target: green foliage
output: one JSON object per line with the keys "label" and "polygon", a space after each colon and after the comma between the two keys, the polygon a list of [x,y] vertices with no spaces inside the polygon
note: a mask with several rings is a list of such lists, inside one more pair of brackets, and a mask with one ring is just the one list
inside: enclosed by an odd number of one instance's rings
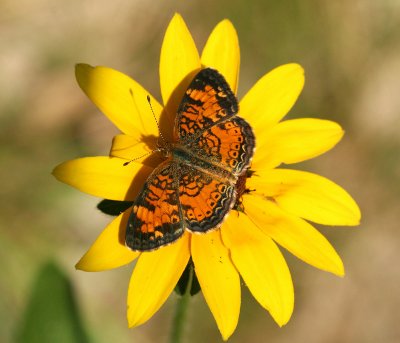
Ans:
{"label": "green foliage", "polygon": [[34,282],[28,304],[19,327],[17,327],[16,342],[21,343],[85,343],[89,342],[80,319],[79,313],[71,283],[67,277],[54,262],[48,262],[42,266]]}

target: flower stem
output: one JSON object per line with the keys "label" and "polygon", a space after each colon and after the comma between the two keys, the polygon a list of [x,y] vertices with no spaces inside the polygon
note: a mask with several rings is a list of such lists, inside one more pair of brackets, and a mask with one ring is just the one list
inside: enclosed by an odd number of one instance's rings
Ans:
{"label": "flower stem", "polygon": [[190,264],[189,269],[189,274],[188,281],[186,287],[185,292],[178,300],[175,314],[172,327],[172,333],[170,339],[170,343],[180,343],[182,340],[184,326],[189,300],[191,296],[190,293],[192,286],[194,269],[192,264]]}

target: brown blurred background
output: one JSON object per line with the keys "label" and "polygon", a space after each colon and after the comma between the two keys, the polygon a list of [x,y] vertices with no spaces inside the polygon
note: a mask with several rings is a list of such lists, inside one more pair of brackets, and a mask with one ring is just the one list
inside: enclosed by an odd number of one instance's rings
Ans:
{"label": "brown blurred background", "polygon": [[[75,272],[74,265],[110,219],[95,209],[98,199],[81,193],[55,180],[49,173],[60,162],[78,157],[108,154],[112,136],[118,132],[82,93],[74,79],[74,64],[79,62],[112,67],[130,75],[160,99],[158,75],[159,54],[164,32],[175,11],[182,14],[200,50],[214,26],[222,19],[229,18],[237,29],[241,47],[241,63],[239,98],[267,71],[280,64],[297,61],[306,69],[306,84],[303,94],[288,117],[316,117],[338,121],[347,130],[343,140],[332,152],[297,167],[324,175],[346,188],[359,203],[363,213],[362,224],[359,228],[320,228],[338,250],[345,263],[346,277],[342,279],[312,268],[286,254],[295,284],[296,302],[293,317],[287,326],[280,329],[243,287],[243,301],[239,326],[229,342],[399,342],[400,274],[399,262],[400,156],[400,0],[319,1],[315,0],[227,1],[145,1],[135,0],[95,1],[3,0],[0,4],[0,153],[1,168],[0,243],[0,342],[12,342],[26,321],[26,313],[38,271],[49,260],[55,261],[71,281],[84,327],[91,342],[167,342],[176,296],[172,295],[164,307],[145,325],[129,331],[126,321],[126,293],[132,266],[101,273]],[[192,298],[185,338],[191,342],[220,342],[220,336],[215,323],[201,295]]]}

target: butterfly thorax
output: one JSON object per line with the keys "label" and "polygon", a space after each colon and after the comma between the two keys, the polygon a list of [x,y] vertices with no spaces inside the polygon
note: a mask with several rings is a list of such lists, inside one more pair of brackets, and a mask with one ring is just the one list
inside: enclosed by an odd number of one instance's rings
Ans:
{"label": "butterfly thorax", "polygon": [[212,161],[201,158],[203,157],[198,156],[188,149],[178,143],[179,144],[174,144],[171,153],[171,158],[179,164],[186,164],[208,174],[210,174],[219,179],[223,179],[228,180],[233,184],[235,184],[237,180],[237,177],[227,170],[222,167],[218,165],[217,161]]}

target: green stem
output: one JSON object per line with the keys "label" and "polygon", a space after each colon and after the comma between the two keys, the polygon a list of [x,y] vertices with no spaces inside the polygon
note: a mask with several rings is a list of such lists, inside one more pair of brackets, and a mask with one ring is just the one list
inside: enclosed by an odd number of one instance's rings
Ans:
{"label": "green stem", "polygon": [[170,343],[179,343],[182,341],[184,325],[185,320],[189,301],[190,297],[190,291],[192,287],[193,275],[194,272],[192,263],[190,264],[189,271],[189,276],[185,292],[178,300],[175,314],[172,327],[172,333],[170,339]]}

